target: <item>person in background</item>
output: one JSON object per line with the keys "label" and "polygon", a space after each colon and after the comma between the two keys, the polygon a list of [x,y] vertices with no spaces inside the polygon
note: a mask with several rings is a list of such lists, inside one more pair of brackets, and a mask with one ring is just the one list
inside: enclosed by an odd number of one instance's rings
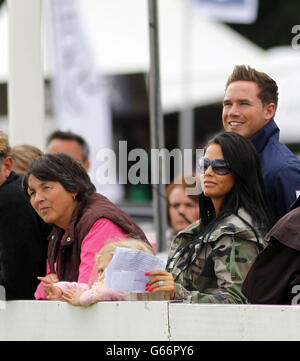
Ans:
{"label": "person in background", "polygon": [[200,194],[200,190],[198,186],[200,181],[197,178],[195,174],[189,175],[182,175],[173,180],[168,186],[166,190],[167,206],[167,216],[168,224],[170,228],[167,235],[169,245],[179,231],[181,231],[199,219],[199,212],[198,195]]}
{"label": "person in background", "polygon": [[267,193],[271,206],[276,217],[278,219],[288,212],[290,207],[296,199],[300,191],[300,160],[283,144],[279,142],[279,129],[274,120],[275,113],[278,101],[278,88],[276,82],[269,76],[250,67],[244,65],[240,65],[235,67],[232,73],[227,80],[225,93],[223,103],[223,126],[226,131],[237,133],[251,140],[260,156],[263,175]]}
{"label": "person in background", "polygon": [[[47,276],[46,280],[51,282],[64,281],[87,283],[94,264],[94,255],[107,243],[128,237],[141,239],[149,244],[143,232],[128,215],[102,195],[95,192],[95,188],[83,166],[71,156],[63,153],[44,154],[36,159],[28,169],[23,182],[24,191],[29,195],[31,204],[38,214],[45,222],[54,225],[53,230],[49,236],[49,241],[47,267]],[[47,288],[41,282],[35,294],[36,299],[46,299]]]}
{"label": "person in background", "polygon": [[146,253],[153,255],[153,249],[144,242],[136,239],[128,239],[117,242],[112,242],[103,247],[95,256],[95,263],[97,271],[96,281],[91,284],[71,282],[60,282],[48,285],[50,291],[47,299],[54,300],[64,300],[75,306],[88,306],[100,301],[121,301],[126,299],[127,292],[114,290],[110,289],[105,286],[105,275],[104,271],[110,262],[114,254],[117,247],[122,247],[140,250]]}
{"label": "person in background", "polygon": [[90,153],[89,146],[84,138],[79,135],[69,131],[56,130],[50,134],[47,139],[46,144],[46,153],[56,153],[60,152],[63,153],[68,154],[78,161],[85,169],[88,172],[90,168],[90,162],[89,157]]}
{"label": "person in background", "polygon": [[265,192],[259,157],[251,142],[239,134],[225,132],[214,137],[208,144],[205,150],[205,155],[200,161],[201,184],[203,192],[199,195],[200,211],[200,223],[196,222],[178,234],[173,242],[169,255],[166,271],[154,270],[147,274],[150,278],[145,290],[160,291],[168,291],[172,299],[195,303],[247,303],[246,299],[242,292],[242,285],[253,260],[263,248],[263,237],[273,224],[273,219]]}
{"label": "person in background", "polygon": [[92,181],[96,188],[96,192],[104,195],[112,201],[116,203],[122,199],[123,195],[123,190],[121,185],[117,184],[110,184],[102,183],[102,179],[98,179],[99,175],[98,176],[96,166],[97,161],[96,159],[96,155],[94,155],[94,159],[91,159],[90,147],[86,140],[78,134],[68,131],[56,130],[48,136],[47,141],[47,145],[46,152],[49,153],[56,153],[56,152],[68,154],[78,161],[85,169],[88,173]]}
{"label": "person in background", "polygon": [[20,173],[26,173],[27,170],[32,161],[43,154],[43,152],[38,148],[34,146],[26,144],[21,144],[23,145],[18,145],[11,148],[11,156],[13,160],[13,166],[12,168],[15,172]]}
{"label": "person in background", "polygon": [[38,283],[37,276],[46,272],[47,239],[50,229],[49,225],[43,222],[31,206],[27,195],[23,194],[22,183],[24,175],[15,173],[12,169],[13,163],[8,137],[4,132],[0,130],[0,284],[5,291],[6,296],[6,300],[11,300],[34,299],[34,293]]}

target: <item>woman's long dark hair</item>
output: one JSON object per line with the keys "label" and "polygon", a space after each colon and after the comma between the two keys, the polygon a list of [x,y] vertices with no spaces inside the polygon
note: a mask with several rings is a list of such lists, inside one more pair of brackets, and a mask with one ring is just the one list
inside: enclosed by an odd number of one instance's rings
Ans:
{"label": "woman's long dark hair", "polygon": [[[205,237],[210,235],[227,216],[234,214],[240,218],[245,224],[251,228],[256,237],[257,242],[259,249],[261,246],[259,240],[260,236],[264,236],[267,231],[271,228],[275,221],[274,217],[267,198],[261,170],[260,158],[255,148],[251,142],[238,134],[231,132],[224,132],[217,135],[208,143],[207,147],[212,144],[220,145],[224,158],[229,164],[235,179],[235,183],[231,191],[226,196],[217,217],[212,200],[201,193],[199,197],[200,217],[201,218],[200,227],[195,233],[193,240],[185,245],[181,250],[181,256],[187,251],[187,255],[177,267],[183,267],[191,263],[191,258],[195,250],[192,246],[201,242],[201,246],[198,250],[205,248],[207,251],[207,244],[200,241]],[[238,214],[239,208],[244,208],[247,213],[251,216],[252,222],[250,223]],[[172,259],[170,259],[167,265],[167,270],[171,271],[170,265]]]}
{"label": "woman's long dark hair", "polygon": [[200,212],[202,228],[204,235],[216,228],[219,223],[223,219],[232,213],[238,215],[238,209],[242,207],[251,216],[254,227],[263,235],[271,228],[274,223],[275,219],[266,194],[261,168],[260,158],[256,150],[251,141],[240,135],[232,132],[224,132],[217,135],[208,143],[207,147],[212,144],[220,145],[225,160],[229,163],[235,179],[235,183],[231,191],[227,194],[217,217],[215,213],[212,201],[202,193],[199,197]]}
{"label": "woman's long dark hair", "polygon": [[49,153],[41,156],[34,160],[28,169],[23,181],[23,188],[26,194],[28,190],[28,179],[31,174],[40,180],[45,181],[59,182],[67,192],[73,193],[77,193],[76,199],[80,201],[95,192],[95,187],[92,183],[86,171],[81,164],[69,155],[62,153]]}

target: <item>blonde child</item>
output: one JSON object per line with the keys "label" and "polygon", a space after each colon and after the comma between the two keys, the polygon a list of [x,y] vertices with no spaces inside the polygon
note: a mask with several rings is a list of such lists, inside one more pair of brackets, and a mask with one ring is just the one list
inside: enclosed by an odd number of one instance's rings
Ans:
{"label": "blonde child", "polygon": [[64,300],[76,306],[87,306],[100,301],[118,301],[125,300],[126,294],[128,292],[122,291],[118,291],[110,289],[105,286],[105,270],[112,258],[117,247],[122,247],[136,249],[153,255],[154,253],[152,249],[144,242],[136,239],[127,239],[116,242],[111,242],[104,246],[95,256],[95,263],[97,270],[97,274],[96,281],[91,285],[83,283],[71,282],[65,282],[49,283],[44,281],[45,286],[49,287],[49,293],[46,299],[53,300]]}

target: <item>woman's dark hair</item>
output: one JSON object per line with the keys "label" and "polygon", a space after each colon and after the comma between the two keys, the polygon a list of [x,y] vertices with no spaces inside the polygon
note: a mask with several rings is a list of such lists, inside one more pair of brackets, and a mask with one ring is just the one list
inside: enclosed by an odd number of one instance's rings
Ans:
{"label": "woman's dark hair", "polygon": [[260,158],[254,146],[251,141],[236,133],[232,132],[224,132],[217,135],[209,141],[207,147],[212,144],[216,144],[220,145],[224,158],[230,165],[232,174],[234,175],[235,183],[231,191],[227,194],[217,217],[216,217],[212,201],[202,193],[199,198],[201,222],[203,225],[206,233],[216,228],[219,222],[227,216],[233,213],[237,215],[238,209],[242,207],[251,216],[254,227],[258,229],[263,235],[271,228],[274,223],[274,216],[269,204],[262,175]]}
{"label": "woman's dark hair", "polygon": [[95,187],[92,183],[86,171],[80,163],[70,156],[64,153],[49,153],[44,155],[43,155],[33,161],[28,170],[23,181],[23,188],[26,194],[27,193],[28,187],[28,180],[30,175],[35,176],[38,180],[47,181],[59,182],[67,192],[73,193],[77,193],[76,199],[80,201],[95,192]]}

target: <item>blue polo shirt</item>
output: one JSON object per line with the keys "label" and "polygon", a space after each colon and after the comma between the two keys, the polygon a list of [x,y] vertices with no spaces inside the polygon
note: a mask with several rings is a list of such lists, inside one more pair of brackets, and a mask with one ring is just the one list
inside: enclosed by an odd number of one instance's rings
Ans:
{"label": "blue polo shirt", "polygon": [[300,192],[300,160],[283,144],[279,142],[279,133],[280,131],[273,118],[269,123],[260,130],[251,140],[260,155],[261,160],[262,172],[268,197],[271,205],[277,218],[281,217],[288,212],[289,208],[295,201],[297,197],[297,192]]}

